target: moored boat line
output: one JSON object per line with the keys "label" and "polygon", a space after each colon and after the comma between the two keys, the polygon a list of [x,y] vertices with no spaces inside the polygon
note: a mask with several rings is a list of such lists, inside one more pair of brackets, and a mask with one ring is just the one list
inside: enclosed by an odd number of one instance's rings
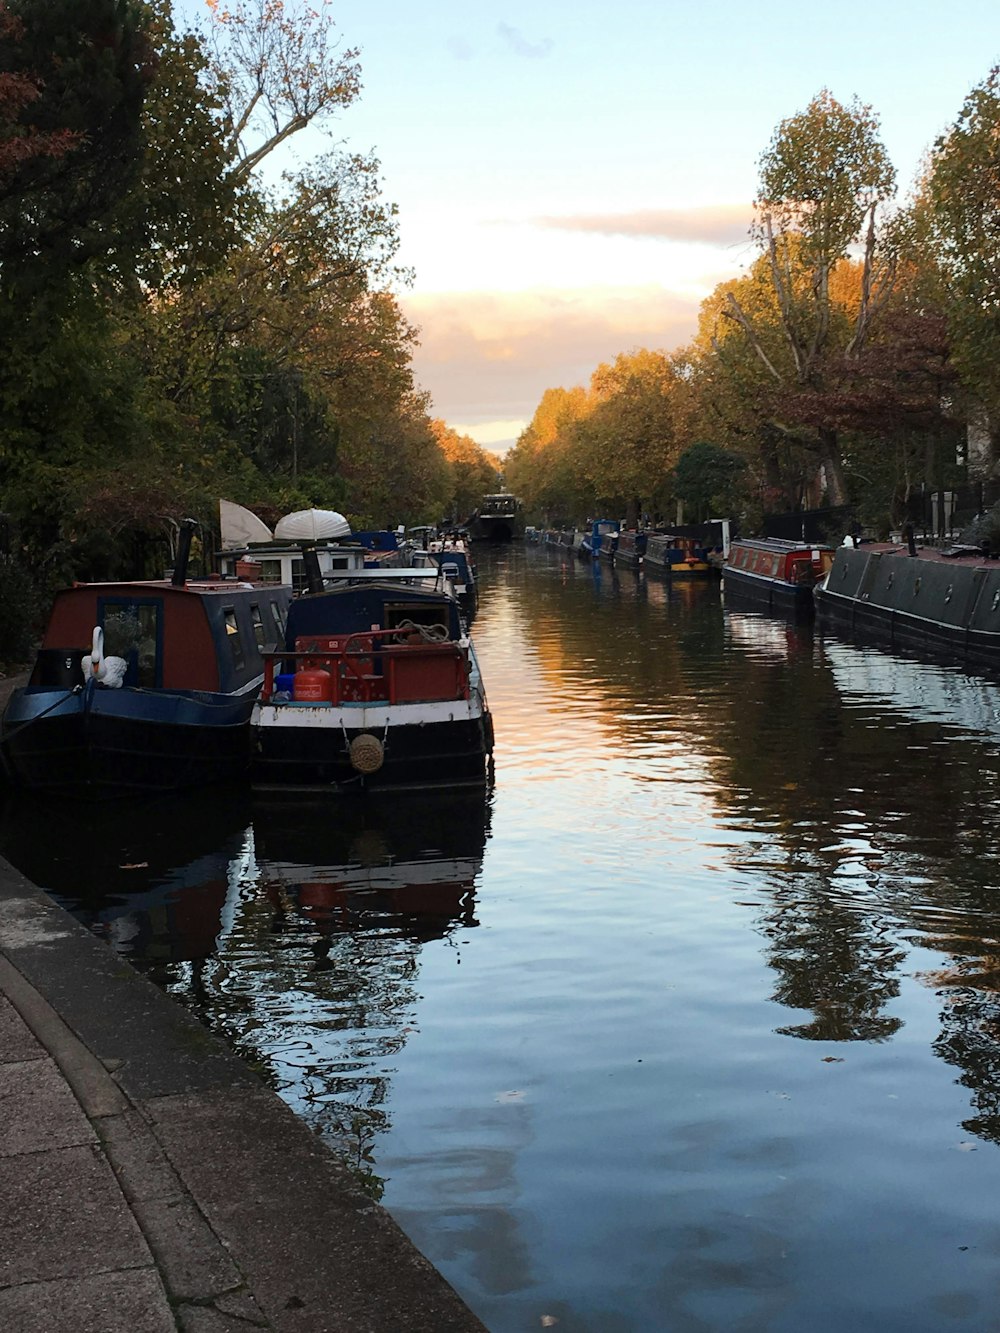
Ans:
{"label": "moored boat line", "polygon": [[[185,526],[171,579],[78,585],[57,594],[38,658],[27,684],[13,691],[0,721],[1,775],[13,785],[54,794],[101,798],[246,780],[252,764],[258,781],[360,790],[390,785],[417,789],[485,783],[494,738],[482,678],[468,631],[478,604],[474,568],[462,541],[446,538],[429,542],[419,564],[399,564],[408,546],[392,531],[352,535],[342,517],[322,510],[293,515],[316,538],[295,550],[292,534],[274,536],[247,511],[239,510],[243,541],[221,553],[226,577],[187,579],[193,523]],[[319,694],[306,695],[304,665],[310,668]],[[303,635],[313,635],[312,654],[304,660]],[[282,689],[282,666],[288,666],[293,689]],[[329,613],[329,622],[316,620],[318,604]],[[256,707],[263,686],[267,707]]]}
{"label": "moored boat line", "polygon": [[[618,567],[631,567],[647,575],[664,574],[670,581],[721,575],[724,601],[766,614],[816,619],[820,632],[861,637],[891,649],[916,653],[989,674],[1000,672],[1000,561],[979,547],[955,543],[938,546],[863,541],[850,535],[841,546],[764,537],[728,539],[728,524],[722,524],[722,543],[711,548],[690,535],[623,529],[609,519],[594,522],[576,547],[584,557],[603,558]],[[555,530],[544,534],[536,530],[536,540],[550,550],[565,549]]]}

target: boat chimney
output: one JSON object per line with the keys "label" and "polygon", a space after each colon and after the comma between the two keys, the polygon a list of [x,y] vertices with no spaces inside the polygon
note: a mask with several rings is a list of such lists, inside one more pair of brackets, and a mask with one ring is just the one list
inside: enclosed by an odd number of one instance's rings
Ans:
{"label": "boat chimney", "polygon": [[306,579],[308,592],[313,593],[323,592],[325,586],[317,551],[312,547],[303,547],[302,552],[306,573]]}
{"label": "boat chimney", "polygon": [[916,557],[917,551],[915,541],[913,523],[907,522],[904,526],[903,531],[903,535],[907,543],[908,552],[911,557]]}
{"label": "boat chimney", "polygon": [[197,525],[197,521],[191,518],[182,520],[178,536],[177,550],[171,580],[171,584],[176,587],[183,587],[186,582],[191,547],[194,530]]}

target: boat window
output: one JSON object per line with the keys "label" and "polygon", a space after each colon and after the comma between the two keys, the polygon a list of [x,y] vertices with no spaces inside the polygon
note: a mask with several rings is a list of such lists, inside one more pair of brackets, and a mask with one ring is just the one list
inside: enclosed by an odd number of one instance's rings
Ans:
{"label": "boat window", "polygon": [[241,670],[245,665],[245,655],[235,611],[235,607],[226,607],[223,612],[226,631],[232,657],[233,666],[237,670]]}
{"label": "boat window", "polygon": [[250,610],[255,640],[258,648],[263,648],[265,645],[265,636],[266,632],[263,622],[259,605],[252,604]]}
{"label": "boat window", "polygon": [[275,626],[276,634],[276,639],[279,643],[283,642],[285,633],[285,616],[282,607],[276,602],[270,602],[271,615]]}
{"label": "boat window", "polygon": [[162,602],[141,602],[104,599],[101,618],[104,634],[104,651],[106,656],[120,656],[129,663],[126,683],[149,687],[158,686],[158,651]]}

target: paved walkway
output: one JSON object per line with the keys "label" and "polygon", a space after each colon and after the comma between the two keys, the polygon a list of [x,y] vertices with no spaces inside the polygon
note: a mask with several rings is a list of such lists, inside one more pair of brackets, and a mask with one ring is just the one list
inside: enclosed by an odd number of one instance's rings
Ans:
{"label": "paved walkway", "polygon": [[382,1333],[482,1333],[483,1327],[383,1210],[360,1191],[347,1169],[244,1064],[185,1012],[0,858],[0,1330],[10,1333],[245,1333],[253,1329]]}

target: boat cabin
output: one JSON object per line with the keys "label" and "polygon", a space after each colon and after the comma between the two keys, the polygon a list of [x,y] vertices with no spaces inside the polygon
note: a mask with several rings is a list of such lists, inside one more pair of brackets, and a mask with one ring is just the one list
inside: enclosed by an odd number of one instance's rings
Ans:
{"label": "boat cabin", "polygon": [[833,562],[833,551],[830,547],[773,539],[740,539],[732,541],[724,572],[740,571],[766,579],[799,586],[813,586],[827,573]]}
{"label": "boat cabin", "polygon": [[128,665],[123,684],[151,689],[175,689],[238,693],[261,678],[263,649],[283,642],[291,589],[284,587],[252,587],[247,584],[193,581],[180,586],[167,581],[83,584],[57,592],[29,684],[70,688],[83,683],[81,660],[90,652],[94,627],[103,628],[105,654],[124,658]]}
{"label": "boat cabin", "polygon": [[[243,549],[222,551],[219,556],[221,572],[224,578],[246,579],[254,582],[273,586],[282,584],[291,586],[295,594],[303,594],[309,587],[309,575],[301,543],[264,542],[247,544]],[[316,551],[321,575],[325,577],[337,572],[364,568],[368,550],[360,543],[348,542],[310,543],[310,549]]]}
{"label": "boat cabin", "polygon": [[469,687],[468,660],[458,602],[451,594],[427,588],[411,582],[378,580],[348,585],[298,599],[290,609],[284,646],[265,655],[264,703],[290,699],[296,703],[329,704],[384,702],[392,704],[424,700],[468,699]]}

